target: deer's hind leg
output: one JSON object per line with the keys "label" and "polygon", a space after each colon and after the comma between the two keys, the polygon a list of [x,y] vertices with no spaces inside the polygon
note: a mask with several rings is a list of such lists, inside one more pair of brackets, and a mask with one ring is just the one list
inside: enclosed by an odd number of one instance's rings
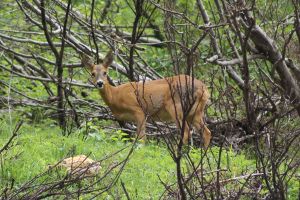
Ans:
{"label": "deer's hind leg", "polygon": [[203,118],[203,111],[199,109],[198,109],[196,113],[192,116],[189,116],[188,121],[196,130],[196,131],[200,133],[202,132],[202,136],[205,149],[206,148],[209,146],[211,139],[211,133],[209,129],[208,129],[204,123]]}

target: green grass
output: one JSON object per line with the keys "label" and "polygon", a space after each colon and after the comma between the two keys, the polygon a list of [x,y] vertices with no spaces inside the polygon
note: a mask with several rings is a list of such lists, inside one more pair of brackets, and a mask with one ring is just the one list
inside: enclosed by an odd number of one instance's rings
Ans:
{"label": "green grass", "polygon": [[[72,154],[78,155],[81,154],[89,155],[93,160],[99,160],[127,146],[128,148],[101,163],[102,172],[114,163],[120,162],[125,159],[131,146],[130,142],[125,142],[120,139],[121,131],[107,133],[93,123],[88,122],[87,126],[75,131],[69,136],[63,136],[60,130],[53,121],[44,121],[42,120],[39,125],[35,124],[24,123],[19,132],[20,133],[14,142],[10,150],[2,154],[2,162],[0,172],[0,190],[13,178],[15,181],[15,187],[18,187],[38,174],[46,170],[49,164],[53,164],[62,159]],[[170,184],[176,182],[176,176],[175,165],[166,147],[162,144],[155,144],[151,141],[146,144],[138,144],[135,149],[120,178],[125,184],[126,188],[132,199],[158,199],[165,189],[160,182],[158,176],[166,183]],[[225,179],[255,172],[255,161],[248,158],[243,152],[237,153],[229,149],[230,150],[222,150],[221,159],[221,169],[227,169],[222,174],[222,179]],[[204,160],[204,169],[206,173],[217,169],[217,161],[219,154],[219,147],[213,147],[209,151]],[[0,118],[0,149],[10,136],[10,129],[15,125],[10,125],[8,117]],[[103,194],[102,198],[109,199],[113,199],[112,195],[119,194],[122,198],[126,198],[119,181],[116,186],[112,188],[110,192]],[[201,149],[192,148],[188,153],[194,162],[199,162],[202,156]],[[183,171],[187,172],[187,159],[182,160]],[[226,187],[229,190],[240,183],[227,184]],[[292,190],[298,186],[295,180],[295,184],[291,191],[297,194],[297,190]],[[214,175],[207,175],[207,180],[214,179]],[[112,174],[106,181],[111,181],[115,174]]]}
{"label": "green grass", "polygon": [[[83,135],[80,130],[69,136],[62,136],[61,131],[58,127],[50,123],[39,126],[24,124],[19,131],[20,134],[15,141],[12,148],[4,155],[5,159],[2,162],[0,176],[0,189],[13,178],[17,187],[40,173],[46,170],[49,164],[53,164],[73,153],[74,155],[83,154],[88,155],[95,160],[99,160],[129,145],[129,147],[115,156],[101,163],[103,170],[114,162],[115,163],[119,162],[125,159],[131,146],[131,143],[126,143],[115,139],[117,138],[102,132],[95,133],[91,131],[91,135],[86,138],[88,139],[83,139]],[[157,175],[166,181],[174,181],[174,165],[171,158],[165,148],[158,145],[150,144],[145,145],[138,144],[127,165],[120,178],[124,182],[129,193],[134,195],[138,199],[142,197],[147,199],[151,197],[155,198],[163,192],[163,187],[159,182]],[[0,136],[0,148],[5,144],[10,135],[10,129],[6,120],[0,120],[0,129],[2,133]],[[117,136],[119,133],[115,133]]]}

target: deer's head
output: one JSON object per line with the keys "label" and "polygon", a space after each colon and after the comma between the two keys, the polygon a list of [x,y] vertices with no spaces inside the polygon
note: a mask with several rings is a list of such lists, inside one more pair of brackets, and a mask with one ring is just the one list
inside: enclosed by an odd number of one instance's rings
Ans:
{"label": "deer's head", "polygon": [[112,64],[113,60],[113,55],[111,50],[105,57],[101,63],[97,65],[94,64],[93,60],[89,57],[85,55],[83,55],[81,60],[82,64],[90,70],[91,74],[91,80],[95,86],[99,88],[100,89],[102,89],[105,84],[109,84],[107,76],[109,66]]}

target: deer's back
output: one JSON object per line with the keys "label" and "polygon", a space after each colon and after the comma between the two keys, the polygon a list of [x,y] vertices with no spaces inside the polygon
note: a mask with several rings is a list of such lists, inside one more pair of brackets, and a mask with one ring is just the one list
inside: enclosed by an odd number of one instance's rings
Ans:
{"label": "deer's back", "polygon": [[140,82],[132,82],[121,85],[117,87],[116,97],[119,101],[118,106],[120,107],[114,110],[122,110],[122,112],[134,112],[138,111],[146,113],[146,115],[151,116],[160,120],[167,121],[171,120],[169,115],[166,109],[167,106],[173,106],[169,104],[175,104],[178,106],[181,102],[181,100],[185,98],[187,104],[202,101],[203,100],[205,104],[208,97],[208,93],[205,85],[201,81],[186,75],[179,75],[177,76],[169,77],[162,79],[150,81]]}

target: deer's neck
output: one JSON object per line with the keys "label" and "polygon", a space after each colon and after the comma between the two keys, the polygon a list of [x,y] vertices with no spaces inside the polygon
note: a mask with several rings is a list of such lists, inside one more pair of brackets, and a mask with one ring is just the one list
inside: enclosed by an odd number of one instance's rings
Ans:
{"label": "deer's neck", "polygon": [[103,89],[100,90],[100,94],[102,97],[102,98],[106,104],[110,107],[111,103],[112,105],[114,101],[113,95],[115,87],[111,85],[108,82],[106,85],[105,83]]}

